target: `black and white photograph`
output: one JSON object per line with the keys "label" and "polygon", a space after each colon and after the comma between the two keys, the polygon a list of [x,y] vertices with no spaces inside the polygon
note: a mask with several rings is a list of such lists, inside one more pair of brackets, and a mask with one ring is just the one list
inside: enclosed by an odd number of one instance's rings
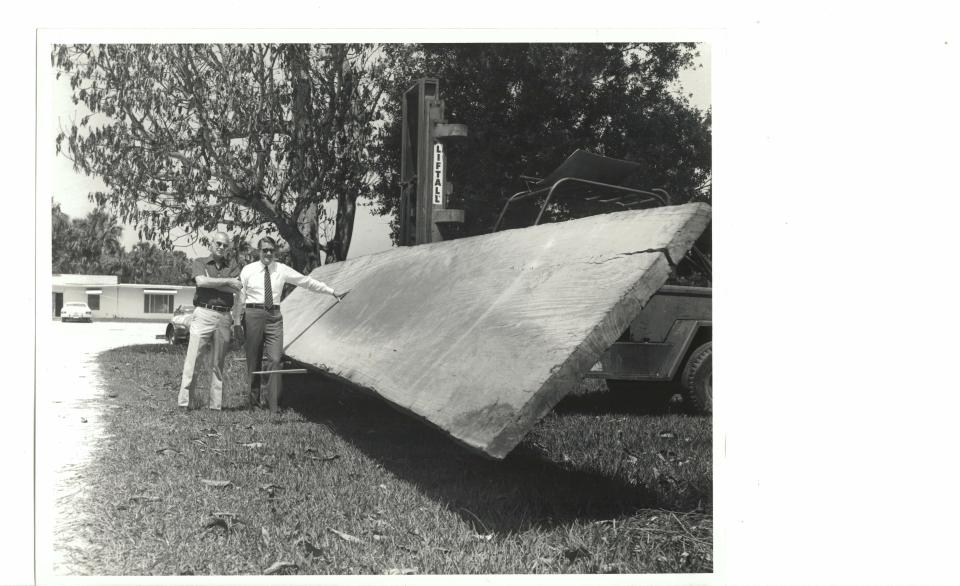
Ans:
{"label": "black and white photograph", "polygon": [[52,163],[50,328],[59,368],[38,371],[37,427],[57,431],[38,440],[39,540],[49,539],[43,568],[55,576],[710,574],[713,570],[711,45],[696,39],[652,42],[372,43],[52,43],[46,47]]}
{"label": "black and white photograph", "polygon": [[10,12],[4,37],[5,184],[10,252],[4,432],[1,584],[544,584],[673,585],[942,584],[954,582],[957,393],[950,381],[958,319],[952,309],[956,137],[960,131],[960,32],[948,10],[934,4],[862,8],[840,4],[524,5],[239,3],[231,7],[181,2],[139,5],[97,0],[87,3],[41,3]]}

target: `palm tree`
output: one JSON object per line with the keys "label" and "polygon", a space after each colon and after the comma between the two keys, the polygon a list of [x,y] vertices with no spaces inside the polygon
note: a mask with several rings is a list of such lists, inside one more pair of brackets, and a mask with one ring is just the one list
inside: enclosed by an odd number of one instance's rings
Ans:
{"label": "palm tree", "polygon": [[161,254],[159,248],[151,242],[138,242],[127,256],[127,264],[131,272],[131,281],[135,283],[150,284],[156,281],[158,269],[161,267],[162,261]]}
{"label": "palm tree", "polygon": [[62,211],[59,204],[52,204],[51,214],[52,224],[52,273],[69,273],[74,272],[74,256],[70,245],[77,239],[72,231],[72,226],[70,217]]}
{"label": "palm tree", "polygon": [[71,231],[71,240],[67,245],[67,250],[72,258],[74,270],[88,274],[102,274],[108,272],[115,274],[118,263],[116,257],[122,256],[122,247],[120,240],[122,229],[116,222],[116,217],[99,209],[94,209],[85,218],[72,220]]}

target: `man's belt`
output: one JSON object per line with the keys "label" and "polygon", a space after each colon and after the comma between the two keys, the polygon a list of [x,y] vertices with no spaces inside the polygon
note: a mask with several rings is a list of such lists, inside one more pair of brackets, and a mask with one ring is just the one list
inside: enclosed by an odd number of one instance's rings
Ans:
{"label": "man's belt", "polygon": [[197,303],[196,306],[212,310],[223,313],[227,313],[231,311],[231,308],[222,306],[214,305],[203,303]]}
{"label": "man's belt", "polygon": [[280,309],[278,305],[270,305],[270,306],[262,304],[252,303],[248,303],[244,306],[248,308],[270,310]]}

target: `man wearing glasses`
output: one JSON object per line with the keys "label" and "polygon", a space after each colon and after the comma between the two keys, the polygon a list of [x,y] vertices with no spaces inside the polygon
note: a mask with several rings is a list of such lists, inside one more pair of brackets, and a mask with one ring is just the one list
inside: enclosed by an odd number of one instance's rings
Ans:
{"label": "man wearing glasses", "polygon": [[211,256],[195,259],[193,265],[193,276],[197,287],[193,300],[195,308],[190,327],[190,334],[178,399],[178,406],[185,409],[196,409],[198,401],[195,392],[197,373],[196,364],[201,354],[206,350],[210,350],[212,365],[212,377],[209,395],[209,409],[220,410],[222,406],[224,361],[231,341],[231,323],[239,324],[240,304],[234,302],[234,296],[240,294],[239,265],[227,256],[230,240],[225,232],[217,232],[212,235]]}
{"label": "man wearing glasses", "polygon": [[[279,308],[280,297],[285,283],[300,286],[316,293],[329,294],[341,300],[346,293],[338,294],[329,286],[274,260],[277,244],[272,237],[263,237],[258,244],[260,260],[247,265],[239,272],[242,285],[241,301],[243,305],[243,327],[245,335],[245,348],[249,382],[249,405],[251,409],[264,408],[268,402],[271,412],[277,413],[281,389],[281,380],[279,374],[253,375],[249,373],[261,370],[262,357],[265,349],[268,362],[262,370],[279,370],[283,345],[283,319]],[[261,380],[266,388],[268,396],[266,402],[260,392]]]}

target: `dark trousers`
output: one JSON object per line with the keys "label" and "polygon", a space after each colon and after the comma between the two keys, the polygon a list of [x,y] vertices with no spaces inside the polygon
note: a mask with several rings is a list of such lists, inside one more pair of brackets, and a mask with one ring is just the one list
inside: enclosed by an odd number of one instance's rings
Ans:
{"label": "dark trousers", "polygon": [[[283,320],[279,308],[268,310],[252,308],[246,308],[244,312],[245,349],[249,388],[250,407],[257,405],[263,406],[268,402],[271,411],[276,412],[281,393],[281,374],[254,375],[250,373],[261,370],[276,370],[280,368],[283,343]],[[267,391],[266,401],[261,394],[261,382]],[[265,352],[267,360],[265,365],[261,363]]]}

